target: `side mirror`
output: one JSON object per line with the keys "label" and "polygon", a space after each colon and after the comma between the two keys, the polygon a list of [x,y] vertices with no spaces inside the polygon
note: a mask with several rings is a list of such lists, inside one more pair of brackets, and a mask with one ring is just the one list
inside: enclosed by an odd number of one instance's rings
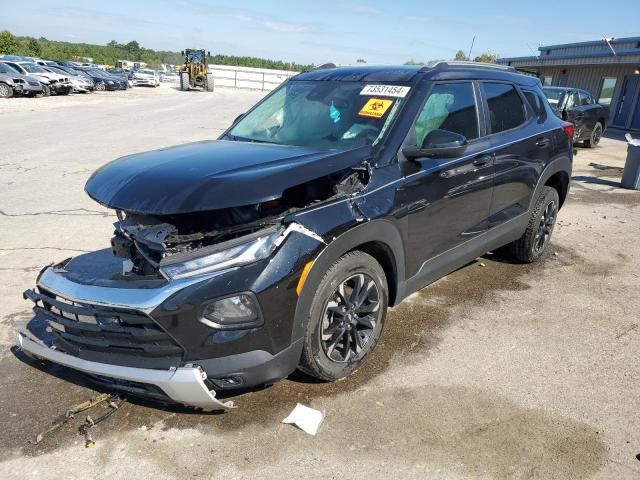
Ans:
{"label": "side mirror", "polygon": [[405,147],[402,151],[403,155],[409,159],[415,159],[425,157],[430,157],[451,158],[463,155],[467,148],[468,144],[466,137],[457,133],[445,130],[436,129],[428,133],[425,137],[421,148],[411,146]]}
{"label": "side mirror", "polygon": [[184,56],[185,52],[183,51],[180,52],[181,56],[185,57]]}
{"label": "side mirror", "polygon": [[211,57],[211,53],[209,50],[207,53],[208,58],[209,57]]}

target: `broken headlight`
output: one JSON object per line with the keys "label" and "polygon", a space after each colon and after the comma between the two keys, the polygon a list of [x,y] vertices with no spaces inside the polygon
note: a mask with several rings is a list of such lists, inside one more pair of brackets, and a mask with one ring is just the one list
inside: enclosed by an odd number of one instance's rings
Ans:
{"label": "broken headlight", "polygon": [[254,236],[251,240],[240,243],[235,242],[227,248],[221,248],[211,253],[160,267],[161,273],[166,277],[172,279],[178,279],[231,268],[249,264],[269,257],[277,246],[275,241],[282,232],[278,229],[270,233],[259,236]]}

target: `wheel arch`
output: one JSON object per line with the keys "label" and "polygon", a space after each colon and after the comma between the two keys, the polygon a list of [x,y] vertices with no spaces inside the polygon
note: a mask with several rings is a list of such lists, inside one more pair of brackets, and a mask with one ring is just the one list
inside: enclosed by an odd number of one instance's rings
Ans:
{"label": "wheel arch", "polygon": [[565,200],[568,193],[570,178],[566,171],[561,170],[551,175],[545,182],[545,186],[549,186],[553,188],[558,192],[560,202],[559,209],[563,206]]}
{"label": "wheel arch", "polygon": [[554,188],[558,191],[560,199],[560,206],[561,208],[567,196],[570,186],[571,173],[572,169],[572,164],[569,157],[563,156],[552,160],[545,168],[542,172],[535,188],[533,194],[530,198],[529,209],[529,213],[534,208],[535,202],[544,186],[550,186]]}
{"label": "wheel arch", "polygon": [[398,297],[399,285],[404,282],[405,271],[404,254],[404,243],[399,229],[394,222],[384,219],[377,219],[357,226],[346,231],[328,243],[316,257],[307,277],[296,306],[292,338],[293,342],[304,335],[312,301],[316,292],[316,288],[331,265],[343,255],[352,251],[359,250],[369,254],[378,261],[384,270],[389,288],[389,305],[394,306]]}

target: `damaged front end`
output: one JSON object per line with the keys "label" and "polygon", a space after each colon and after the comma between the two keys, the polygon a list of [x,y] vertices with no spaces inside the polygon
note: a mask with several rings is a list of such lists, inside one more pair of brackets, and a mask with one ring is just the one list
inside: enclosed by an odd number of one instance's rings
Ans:
{"label": "damaged front end", "polygon": [[342,168],[296,185],[288,185],[280,192],[254,204],[190,211],[184,208],[140,210],[139,204],[127,209],[119,202],[111,206],[118,216],[109,249],[83,254],[42,270],[35,289],[26,291],[24,297],[34,303],[35,317],[17,340],[24,351],[37,358],[45,359],[89,374],[95,382],[129,393],[209,410],[231,408],[234,404],[216,399],[215,391],[273,382],[288,375],[297,364],[302,343],[292,340],[292,323],[297,299],[296,286],[303,268],[325,247],[324,232],[305,226],[298,216],[306,211],[359,193],[366,185],[372,172],[363,162],[348,168]]}
{"label": "damaged front end", "polygon": [[123,278],[139,279],[161,275],[166,279],[179,278],[225,268],[236,267],[268,257],[290,231],[287,227],[317,237],[313,232],[298,224],[286,223],[285,219],[288,215],[331,199],[355,193],[363,187],[369,176],[369,168],[363,167],[312,181],[287,190],[282,197],[250,206],[233,207],[212,211],[165,215],[146,215],[116,210],[118,220],[114,225],[115,231],[110,243],[113,256],[123,258]]}

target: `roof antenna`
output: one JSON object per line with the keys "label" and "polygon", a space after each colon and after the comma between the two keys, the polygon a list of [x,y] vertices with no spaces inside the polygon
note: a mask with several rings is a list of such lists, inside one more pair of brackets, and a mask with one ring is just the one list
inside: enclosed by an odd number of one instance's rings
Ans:
{"label": "roof antenna", "polygon": [[469,50],[468,59],[471,60],[471,56],[472,50],[473,49],[476,37],[474,34],[471,45]]}
{"label": "roof antenna", "polygon": [[614,41],[614,37],[608,37],[604,36],[603,38],[604,40],[607,44],[612,52],[614,56],[618,56],[617,55],[612,45],[611,44],[612,41]]}

